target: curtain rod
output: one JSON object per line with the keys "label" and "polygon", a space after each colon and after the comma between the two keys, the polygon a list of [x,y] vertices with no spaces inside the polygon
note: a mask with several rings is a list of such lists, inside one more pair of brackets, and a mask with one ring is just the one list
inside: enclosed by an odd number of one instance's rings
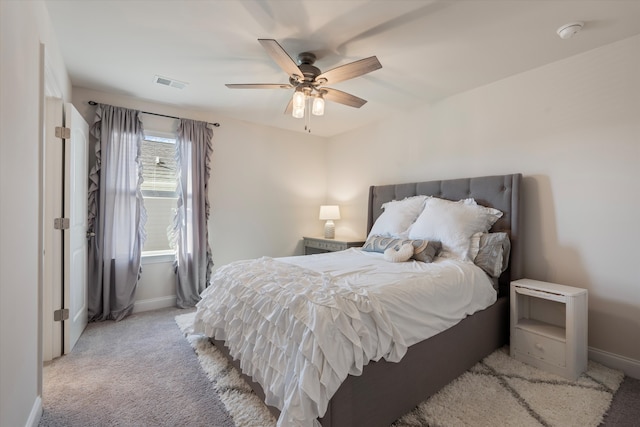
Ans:
{"label": "curtain rod", "polygon": [[[148,114],[163,117],[176,119],[180,119],[182,118],[174,116],[144,111],[140,111],[140,113]],[[206,122],[209,124],[215,127],[220,127],[220,123],[215,122],[217,123]],[[89,102],[88,100],[88,104],[93,106],[98,105],[98,103],[94,101],[90,100]]]}

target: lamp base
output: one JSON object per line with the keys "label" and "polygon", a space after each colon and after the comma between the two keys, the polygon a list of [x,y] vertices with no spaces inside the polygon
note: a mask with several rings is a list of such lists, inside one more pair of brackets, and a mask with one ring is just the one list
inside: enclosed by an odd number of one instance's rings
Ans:
{"label": "lamp base", "polygon": [[334,239],[335,237],[335,226],[333,221],[331,220],[327,220],[325,224],[324,231],[324,238],[329,239]]}

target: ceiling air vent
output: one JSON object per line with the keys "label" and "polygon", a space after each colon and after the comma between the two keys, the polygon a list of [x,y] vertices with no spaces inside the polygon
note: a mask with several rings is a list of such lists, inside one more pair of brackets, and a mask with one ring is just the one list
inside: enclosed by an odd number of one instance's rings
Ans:
{"label": "ceiling air vent", "polygon": [[155,75],[153,81],[158,84],[166,86],[175,87],[173,88],[183,89],[187,87],[188,83],[179,81],[174,79],[157,75]]}

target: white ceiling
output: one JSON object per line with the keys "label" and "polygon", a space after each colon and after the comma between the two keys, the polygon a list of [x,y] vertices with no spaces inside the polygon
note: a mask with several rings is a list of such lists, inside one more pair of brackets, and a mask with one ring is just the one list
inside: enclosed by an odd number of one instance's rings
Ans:
{"label": "white ceiling", "polygon": [[[369,100],[360,110],[327,101],[325,116],[312,118],[312,133],[322,136],[332,136],[410,109],[640,33],[640,0],[496,0],[451,0],[441,1],[399,0],[271,0],[267,1],[251,0],[45,0],[73,85],[198,110],[211,111],[222,116],[303,132],[304,121],[282,114],[293,92],[282,90],[229,90],[224,83],[288,83],[288,77],[272,60],[258,42],[259,37],[276,39],[294,60],[299,52],[312,51],[318,56],[316,64],[323,71],[376,54],[383,68],[355,79],[337,83],[332,87]],[[558,27],[572,21],[584,21],[584,29],[571,39],[561,40],[556,33]],[[184,91],[153,82],[155,74],[190,83]]]}

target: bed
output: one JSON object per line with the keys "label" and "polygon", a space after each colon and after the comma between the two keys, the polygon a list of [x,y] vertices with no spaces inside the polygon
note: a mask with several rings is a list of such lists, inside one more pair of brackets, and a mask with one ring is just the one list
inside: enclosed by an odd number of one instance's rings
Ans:
{"label": "bed", "polygon": [[[509,281],[521,278],[522,273],[520,188],[522,178],[521,174],[505,175],[376,186],[370,187],[369,194],[367,235],[383,212],[382,206],[387,202],[423,195],[455,201],[472,198],[480,205],[497,209],[502,212],[502,216],[494,223],[489,231],[493,233],[503,232],[508,234],[510,243],[509,264],[496,280],[497,296],[495,302],[488,307],[465,318],[453,326],[431,337],[410,346],[399,362],[390,362],[384,359],[363,364],[361,375],[349,375],[341,384],[328,403],[326,411],[318,421],[324,427],[337,427],[363,425],[370,426],[387,426],[404,414],[412,410],[417,404],[436,392],[484,357],[508,342],[509,320]],[[223,340],[211,337],[212,342],[240,369],[241,363],[233,359]],[[264,400],[265,394],[261,385],[247,376],[243,375],[258,395]],[[280,412],[275,408],[269,407],[277,418]]]}

